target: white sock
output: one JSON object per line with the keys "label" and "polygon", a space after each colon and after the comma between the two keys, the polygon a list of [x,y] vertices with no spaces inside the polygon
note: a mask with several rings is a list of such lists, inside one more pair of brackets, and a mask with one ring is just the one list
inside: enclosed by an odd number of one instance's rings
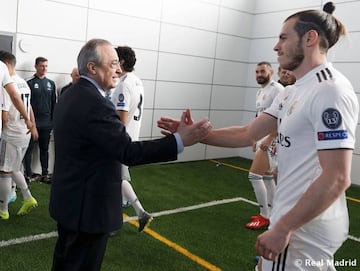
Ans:
{"label": "white sock", "polygon": [[129,201],[133,207],[137,215],[140,216],[144,211],[144,210],[133,189],[131,185],[127,180],[123,180],[122,183],[122,193],[123,201],[125,199]]}
{"label": "white sock", "polygon": [[8,211],[8,196],[10,195],[11,191],[11,176],[9,175],[0,175],[0,211],[4,212]]}
{"label": "white sock", "polygon": [[252,185],[255,193],[256,198],[260,208],[260,215],[261,215],[266,218],[269,218],[269,215],[267,203],[267,193],[265,185],[263,180],[263,176],[250,172],[249,173],[248,178]]}
{"label": "white sock", "polygon": [[276,187],[273,175],[264,175],[263,178],[264,183],[266,188],[267,194],[267,205],[269,209],[269,212],[271,212],[272,205],[275,191]]}
{"label": "white sock", "polygon": [[12,179],[13,177],[13,180],[16,184],[21,190],[24,201],[25,200],[29,199],[32,195],[31,194],[30,189],[29,189],[24,176],[20,171],[15,171],[17,172],[13,172]]}

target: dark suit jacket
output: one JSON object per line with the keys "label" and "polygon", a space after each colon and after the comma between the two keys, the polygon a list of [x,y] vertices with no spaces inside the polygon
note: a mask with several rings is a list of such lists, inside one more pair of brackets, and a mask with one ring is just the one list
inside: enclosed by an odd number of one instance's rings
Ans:
{"label": "dark suit jacket", "polygon": [[177,144],[174,136],[172,135],[155,140],[132,142],[118,116],[112,103],[102,96],[93,84],[84,78],[80,78],[78,82],[67,90],[60,98],[55,108],[54,119],[55,163],[54,174],[51,189],[50,204],[49,208],[50,214],[56,221],[71,230],[92,233],[105,233],[119,229],[122,224],[121,171],[121,164],[132,165],[173,160],[177,159]]}

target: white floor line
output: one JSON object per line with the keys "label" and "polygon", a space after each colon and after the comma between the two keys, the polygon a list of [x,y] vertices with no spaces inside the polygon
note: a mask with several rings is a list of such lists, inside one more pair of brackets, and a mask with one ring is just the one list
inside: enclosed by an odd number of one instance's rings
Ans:
{"label": "white floor line", "polygon": [[[155,212],[151,214],[156,217],[184,212],[218,205],[236,202],[241,201],[257,206],[259,203],[240,197],[236,197],[236,198],[217,200],[205,203],[195,205],[186,207],[182,207],[171,210],[166,210],[159,212]],[[4,240],[0,241],[0,248],[18,244],[26,243],[28,242],[57,237],[57,230],[52,232],[35,235],[32,235],[25,237],[16,238],[5,241]],[[352,240],[356,242],[360,242],[360,238],[348,235],[348,239]],[[131,217],[127,217],[124,221],[125,222],[132,220],[137,220],[138,218],[136,215]]]}
{"label": "white floor line", "polygon": [[[164,211],[151,213],[152,216],[157,217],[161,217],[159,216],[174,214],[189,211],[208,207],[218,205],[230,203],[235,202],[242,201],[258,206],[258,203],[241,197],[236,197],[238,198],[225,199],[221,200],[217,200],[209,202],[186,207],[182,207],[171,210],[166,210]],[[125,219],[124,222],[126,222],[132,220],[137,220],[138,218],[137,216],[133,216]]]}

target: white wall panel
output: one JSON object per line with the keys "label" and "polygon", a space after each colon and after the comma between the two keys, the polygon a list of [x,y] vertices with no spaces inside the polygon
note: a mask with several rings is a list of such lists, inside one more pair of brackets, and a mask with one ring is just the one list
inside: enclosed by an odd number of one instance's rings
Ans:
{"label": "white wall panel", "polygon": [[230,157],[234,157],[239,156],[240,152],[240,149],[236,148],[225,148],[221,147],[207,146],[206,150],[206,154],[205,158],[208,159],[212,159]]}
{"label": "white wall panel", "polygon": [[180,1],[176,0],[164,0],[163,5],[163,9],[162,20],[166,22],[186,26],[201,29],[213,31],[217,31],[217,23],[218,13],[219,7],[208,3],[196,0],[184,0]]}
{"label": "white wall panel", "polygon": [[274,12],[281,10],[286,10],[305,9],[317,9],[321,7],[322,0],[298,0],[294,1],[274,0],[256,0],[255,11],[255,13]]}
{"label": "white wall panel", "polygon": [[222,34],[218,34],[216,53],[216,57],[217,59],[237,61],[247,62],[249,59],[249,53],[251,40],[249,39]]}
{"label": "white wall panel", "polygon": [[124,44],[122,45],[127,45],[133,48],[136,54],[136,59],[137,59],[135,67],[135,71],[138,76],[142,79],[154,80],[156,78],[158,53],[154,51],[150,51],[138,49],[134,48],[131,44]]}
{"label": "white wall panel", "polygon": [[214,57],[215,53],[216,41],[216,33],[212,32],[206,31],[185,27],[166,24],[162,24],[161,28],[160,43],[160,51],[177,53],[181,54],[190,55],[194,55],[206,57]]}
{"label": "white wall panel", "polygon": [[[61,73],[68,74],[75,65],[76,67],[76,60],[81,47],[83,46],[83,42],[73,41],[60,39],[40,37],[29,35],[18,34],[17,39],[17,44],[16,53],[18,61],[17,69],[22,70],[26,70],[35,71],[34,65],[35,63],[35,57],[42,56],[48,59],[48,71],[51,73]],[[26,44],[26,50],[25,52],[18,47],[22,43]]]}
{"label": "white wall panel", "polygon": [[72,5],[86,7],[88,7],[88,0],[48,0],[46,1],[53,2],[59,2],[66,3]]}
{"label": "white wall panel", "polygon": [[158,75],[157,79],[167,81],[174,81],[196,83],[212,83],[213,65],[214,60],[205,58],[177,55],[165,53],[159,53],[158,71]]}
{"label": "white wall panel", "polygon": [[230,8],[235,9],[241,11],[252,13],[254,12],[255,6],[256,1],[242,0],[221,0],[221,6]]}
{"label": "white wall panel", "polygon": [[243,106],[243,110],[249,111],[253,111],[254,113],[252,114],[254,118],[255,116],[256,108],[255,103],[256,105],[256,96],[258,88],[247,88],[244,94]]}
{"label": "white wall panel", "polygon": [[255,14],[254,19],[252,31],[252,38],[259,38],[278,37],[280,33],[281,28],[285,19],[294,12],[292,11],[284,11],[282,12],[271,13],[256,15]]}
{"label": "white wall panel", "polygon": [[[102,11],[91,10],[89,11],[88,34],[87,39],[96,38],[103,38],[109,40],[115,45],[127,45],[138,48],[156,50],[158,49],[158,44],[160,27],[160,23],[158,22],[142,19],[111,13],[107,13]],[[100,20],[102,23],[98,24]]]}
{"label": "white wall panel", "polygon": [[[358,139],[355,143],[354,153],[358,154],[359,156],[360,154],[360,142]],[[360,131],[359,127],[360,129],[359,124],[356,131],[356,138],[360,138]]]}
{"label": "white wall panel", "polygon": [[[271,63],[277,63],[277,54],[273,49],[277,42],[278,42],[278,38],[266,38],[264,39],[257,39],[252,41],[250,48],[249,57],[251,60],[251,62],[257,63],[261,61],[267,61]],[[249,68],[252,69],[252,67]]]}
{"label": "white wall panel", "polygon": [[353,86],[355,91],[358,93],[360,93],[360,85],[359,72],[358,67],[359,69],[359,63],[333,63],[334,67],[340,71],[349,79]]}
{"label": "white wall panel", "polygon": [[226,34],[229,34],[237,36],[245,37],[249,37],[251,36],[251,32],[253,20],[253,16],[250,14],[230,9],[225,8],[221,8],[220,11],[219,23],[218,32]]}
{"label": "white wall panel", "polygon": [[[106,11],[110,13],[114,13],[125,14],[131,16],[156,20],[160,21],[161,9],[161,4],[162,0],[150,0],[152,1],[144,0],[133,0],[129,1],[125,0],[89,0],[89,4],[90,8],[95,9]],[[117,27],[122,27],[122,25],[117,24]],[[126,27],[131,27],[127,24]]]}
{"label": "white wall panel", "polygon": [[186,161],[203,160],[205,159],[205,153],[206,145],[200,143],[189,147],[185,147],[184,151],[178,156],[178,162]]}
{"label": "white wall panel", "polygon": [[248,71],[248,64],[241,63],[228,61],[218,60],[217,60],[215,65],[214,78],[214,84],[224,85],[241,86],[245,86],[246,84],[247,75]]}
{"label": "white wall panel", "polygon": [[195,84],[184,83],[168,82],[163,82],[159,81],[156,85],[155,104],[155,108],[162,109],[184,109],[188,108],[195,109],[209,109],[211,90],[211,85]]}
{"label": "white wall panel", "polygon": [[[56,2],[52,2],[40,0],[35,0],[31,1],[27,0],[19,0],[18,13],[18,24],[18,32],[37,35],[77,40],[85,40],[86,27],[87,9],[82,7],[68,5]],[[42,11],[40,14],[33,11]]]}
{"label": "white wall panel", "polygon": [[332,61],[349,62],[360,62],[360,53],[359,49],[360,39],[360,32],[355,32],[357,33],[351,33],[346,37],[341,39],[334,47],[331,52],[329,50],[329,53],[331,56]]}
{"label": "white wall panel", "polygon": [[[144,96],[145,94],[144,101],[144,108],[151,109],[154,107],[154,103],[155,87],[155,81],[150,80],[146,80],[142,79],[142,81],[144,88]],[[136,74],[136,71],[135,72]]]}
{"label": "white wall panel", "polygon": [[220,111],[212,110],[210,114],[210,120],[214,128],[220,128],[230,126],[242,125],[241,124],[243,112],[241,111],[226,111],[218,110]]}
{"label": "white wall panel", "polygon": [[[140,133],[140,137],[146,137],[150,138],[152,133],[152,128],[153,114],[153,110],[151,109],[144,109],[143,114],[141,126]],[[146,100],[146,95],[145,98]]]}
{"label": "white wall panel", "polygon": [[[238,111],[211,111],[210,116],[210,121],[215,129],[230,126],[239,125],[242,118],[242,112]],[[238,156],[239,154],[239,150],[241,149],[233,148],[227,148],[208,146],[206,150],[206,159],[225,157]]]}
{"label": "white wall panel", "polygon": [[353,156],[352,167],[351,176],[351,180],[353,184],[360,185],[360,166],[359,168],[360,162],[360,155],[355,155]]}
{"label": "white wall panel", "polygon": [[209,4],[219,5],[221,0],[201,0],[204,2],[211,3]]}
{"label": "white wall panel", "polygon": [[240,110],[243,108],[244,96],[244,90],[242,87],[238,87],[224,86],[215,85],[213,87],[211,101],[211,110]]}
{"label": "white wall panel", "polygon": [[17,1],[11,0],[1,0],[0,17],[0,31],[14,32],[16,31],[17,23]]}

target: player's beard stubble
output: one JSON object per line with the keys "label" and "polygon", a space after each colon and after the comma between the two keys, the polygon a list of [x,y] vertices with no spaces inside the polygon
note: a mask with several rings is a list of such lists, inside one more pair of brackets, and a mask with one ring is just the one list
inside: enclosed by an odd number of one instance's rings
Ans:
{"label": "player's beard stubble", "polygon": [[287,63],[283,63],[281,66],[281,68],[292,71],[296,70],[302,63],[304,59],[304,51],[302,47],[301,46],[301,42],[299,41],[294,49],[288,56],[289,60]]}

